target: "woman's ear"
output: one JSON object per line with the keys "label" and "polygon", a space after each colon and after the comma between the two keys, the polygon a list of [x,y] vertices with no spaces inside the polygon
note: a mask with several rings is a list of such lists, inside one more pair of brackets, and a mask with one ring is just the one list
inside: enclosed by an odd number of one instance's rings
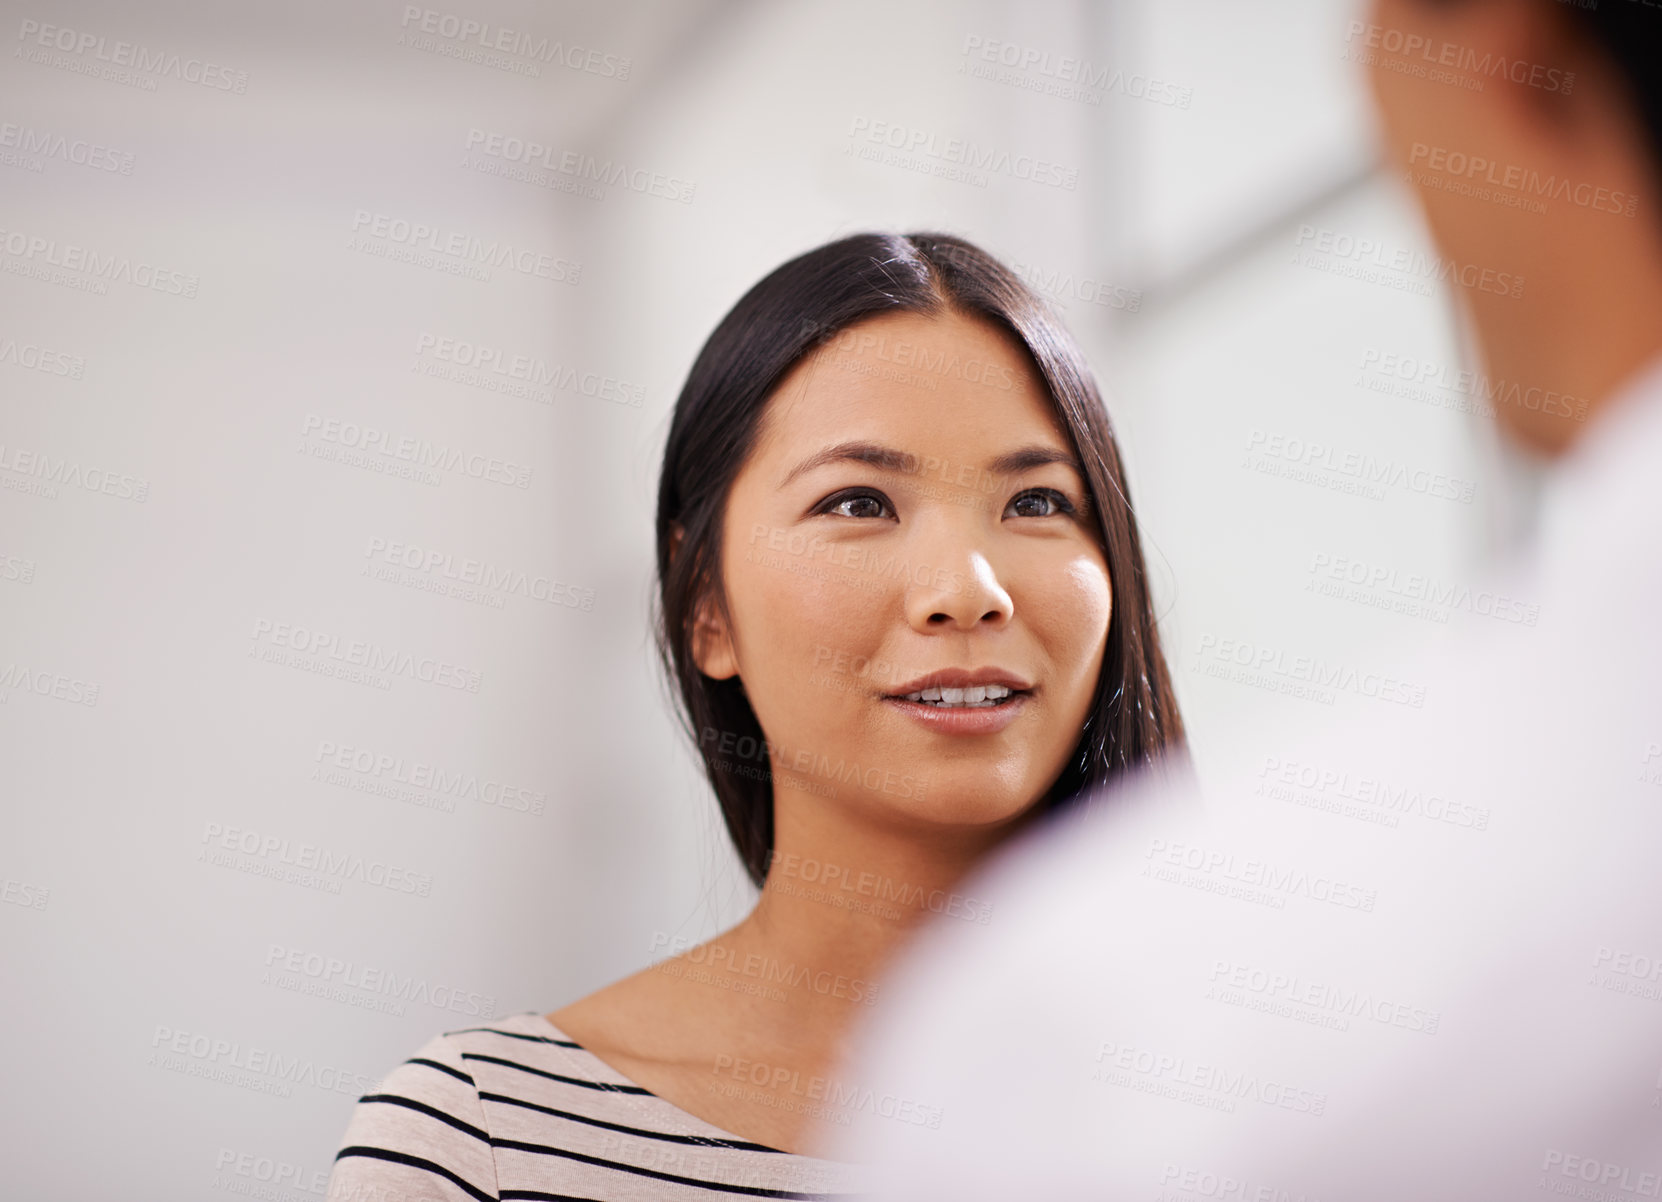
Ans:
{"label": "woman's ear", "polygon": [[[737,656],[726,624],[707,592],[700,596],[695,606],[695,611],[692,652],[695,663],[703,674],[714,679],[727,679],[738,675]],[[682,544],[684,529],[678,521],[671,524],[669,561],[673,562]]]}
{"label": "woman's ear", "polygon": [[729,630],[717,607],[705,595],[697,602],[693,639],[693,658],[703,674],[714,679],[726,679],[738,676],[737,658]]}

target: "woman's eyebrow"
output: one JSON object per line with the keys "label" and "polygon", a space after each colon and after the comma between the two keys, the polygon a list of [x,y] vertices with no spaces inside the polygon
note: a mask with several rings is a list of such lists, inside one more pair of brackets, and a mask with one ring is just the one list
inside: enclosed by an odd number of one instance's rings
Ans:
{"label": "woman's eyebrow", "polygon": [[[884,471],[912,474],[924,468],[931,470],[937,465],[912,454],[867,441],[855,440],[840,443],[824,448],[800,462],[785,475],[779,486],[784,489],[799,475],[819,467],[838,462],[862,462]],[[1076,457],[1069,451],[1040,444],[1033,444],[997,456],[986,465],[985,470],[995,476],[1011,475],[1052,463],[1060,463],[1073,469],[1084,479],[1084,472]]]}

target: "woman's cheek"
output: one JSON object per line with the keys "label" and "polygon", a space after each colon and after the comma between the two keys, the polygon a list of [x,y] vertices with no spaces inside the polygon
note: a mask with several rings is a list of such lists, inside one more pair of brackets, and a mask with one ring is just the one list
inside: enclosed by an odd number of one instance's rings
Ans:
{"label": "woman's cheek", "polygon": [[1095,639],[1105,642],[1112,606],[1112,590],[1105,564],[1100,559],[1080,555],[1069,563],[1063,575],[1068,587],[1058,592],[1058,600],[1066,605],[1069,612],[1063,616]]}
{"label": "woman's cheek", "polygon": [[811,681],[826,683],[833,666],[845,663],[870,643],[859,632],[870,627],[870,615],[881,610],[853,582],[834,572],[796,572],[748,563],[732,599],[745,659],[754,665],[759,661],[778,678],[778,686],[799,695],[786,702],[791,710],[823,708],[827,697],[847,690],[835,686],[807,689]]}

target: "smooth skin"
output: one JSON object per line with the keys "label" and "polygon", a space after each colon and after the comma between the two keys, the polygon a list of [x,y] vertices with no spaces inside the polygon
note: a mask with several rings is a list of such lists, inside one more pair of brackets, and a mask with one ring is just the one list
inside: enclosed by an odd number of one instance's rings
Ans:
{"label": "smooth skin", "polygon": [[[939,315],[888,314],[862,321],[799,362],[768,401],[756,450],[736,478],[724,517],[722,580],[734,625],[706,604],[697,627],[697,659],[706,676],[741,679],[772,750],[776,863],[750,916],[712,941],[619,981],[548,1015],[556,1026],[635,1083],[724,1130],[786,1151],[798,1151],[813,1119],[810,1080],[831,1075],[851,1022],[866,1012],[873,982],[921,919],[975,921],[979,912],[953,889],[991,847],[1009,836],[1063,771],[1088,713],[1100,675],[1111,611],[1111,584],[1082,473],[1061,462],[995,478],[983,470],[1002,454],[1035,446],[1074,456],[1022,344],[986,319],[949,310]],[[996,733],[950,734],[931,729],[882,697],[927,671],[991,666],[1014,672],[1035,686],[1012,722]],[[900,466],[837,460],[791,475],[810,455],[851,440],[869,441],[916,457]],[[812,881],[829,864],[849,885]],[[822,767],[859,764],[858,776]]]}
{"label": "smooth skin", "polygon": [[[1562,454],[1578,440],[1623,381],[1662,348],[1662,216],[1652,152],[1620,76],[1587,47],[1565,51],[1561,29],[1571,18],[1560,6],[1535,0],[1473,0],[1440,5],[1426,0],[1375,0],[1369,19],[1374,26],[1436,49],[1447,45],[1533,67],[1575,74],[1569,92],[1488,75],[1478,91],[1402,71],[1423,58],[1377,50],[1369,75],[1390,158],[1400,173],[1414,172],[1412,186],[1443,257],[1524,278],[1518,297],[1484,289],[1475,273],[1456,290],[1476,331],[1489,377],[1587,401],[1580,416],[1516,401],[1496,404],[1496,419],[1514,440],[1547,459]],[[1508,180],[1563,181],[1576,191],[1564,198],[1545,197],[1545,214],[1450,189],[1461,182],[1512,195]],[[1610,194],[1632,197],[1632,213],[1611,211]],[[1470,177],[1473,155],[1495,164]]]}

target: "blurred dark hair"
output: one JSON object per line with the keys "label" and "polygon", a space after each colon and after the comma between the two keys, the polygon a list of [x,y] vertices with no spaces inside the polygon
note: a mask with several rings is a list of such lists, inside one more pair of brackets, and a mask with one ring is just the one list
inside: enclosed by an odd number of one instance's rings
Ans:
{"label": "blurred dark hair", "polygon": [[1590,8],[1571,0],[1552,0],[1567,11],[1575,25],[1608,55],[1625,81],[1650,142],[1653,173],[1662,179],[1662,9],[1647,0],[1594,0]]}
{"label": "blurred dark hair", "polygon": [[1069,763],[1036,808],[1055,811],[1086,790],[1184,749],[1184,731],[1152,612],[1140,540],[1109,418],[1081,351],[1047,307],[1014,273],[975,245],[950,235],[861,233],[835,241],[789,260],[752,287],[722,319],[699,352],[675,405],[663,460],[656,513],[657,596],[654,616],[659,659],[679,690],[679,715],[702,757],[732,839],[753,883],[762,884],[770,863],[774,837],[771,772],[744,775],[714,753],[709,731],[765,743],[741,679],[714,680],[700,672],[693,654],[694,625],[701,599],[708,597],[733,628],[721,581],[723,519],[732,483],[752,450],[764,408],[783,375],[811,350],[857,321],[888,313],[940,314],[951,309],[987,318],[1024,344],[1081,464],[1114,592],[1110,623],[1098,689]]}
{"label": "blurred dark hair", "polygon": [[[1662,5],[1655,0],[1536,0],[1561,10],[1572,28],[1610,59],[1628,93],[1649,140],[1652,172],[1662,183],[1662,69]],[[1463,4],[1470,0],[1431,0],[1439,5]]]}

